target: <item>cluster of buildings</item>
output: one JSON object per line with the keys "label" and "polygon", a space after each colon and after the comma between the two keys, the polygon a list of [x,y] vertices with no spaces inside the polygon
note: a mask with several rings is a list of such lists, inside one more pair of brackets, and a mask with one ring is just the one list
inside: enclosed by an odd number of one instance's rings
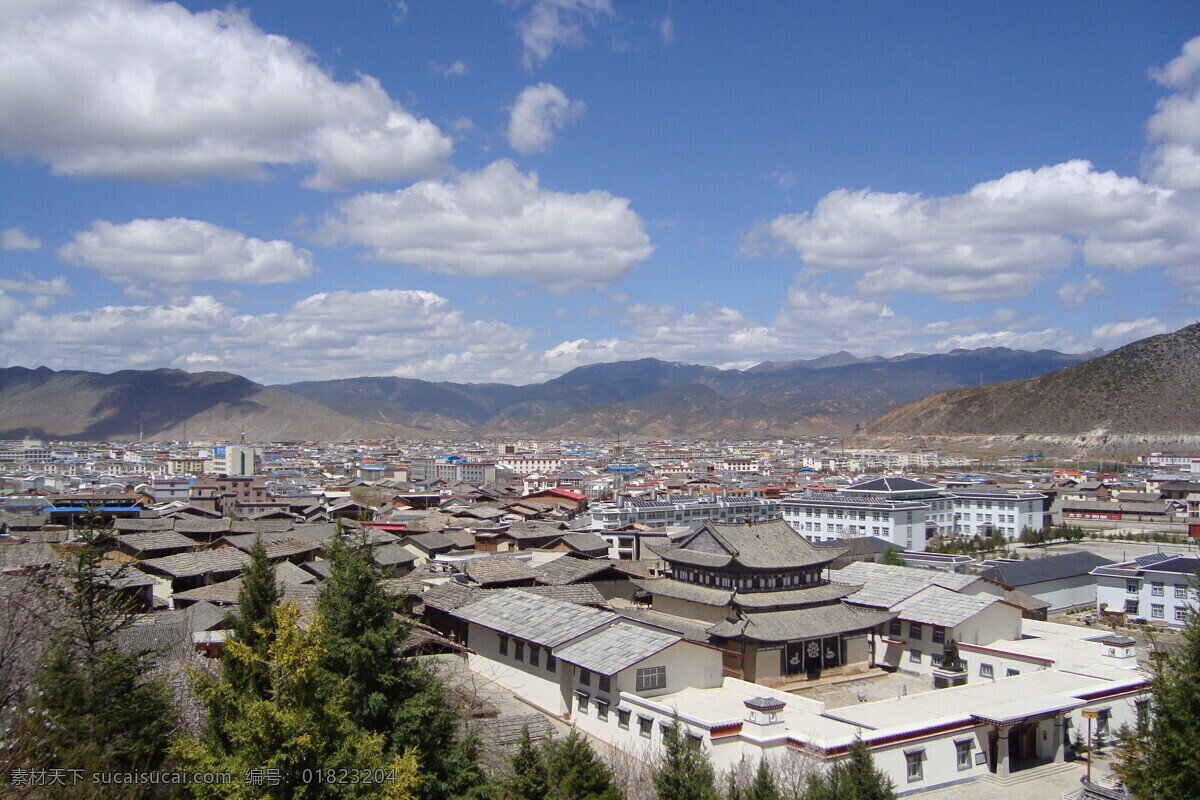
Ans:
{"label": "cluster of buildings", "polygon": [[[809,459],[831,455],[827,442],[653,443],[623,447],[556,443],[350,443],[96,446],[9,442],[0,516],[0,575],[54,567],[85,513],[102,515],[110,559],[127,564],[122,586],[146,611],[134,634],[205,658],[219,658],[250,547],[262,541],[285,596],[310,609],[329,571],[326,550],[337,537],[369,550],[399,602],[417,619],[406,652],[460,655],[475,670],[543,711],[635,756],[654,752],[666,727],[682,724],[722,769],[748,759],[801,757],[831,764],[861,737],[902,793],[1011,774],[1074,756],[1086,714],[1104,738],[1137,719],[1146,694],[1134,640],[1106,628],[1047,622],[1047,613],[1086,606],[1113,620],[1177,626],[1197,604],[1189,579],[1200,559],[1162,554],[1116,563],[1086,552],[1026,560],[1001,557],[985,561],[924,551],[930,538],[990,537],[1008,540],[1075,517],[1080,503],[1162,503],[1178,520],[1200,514],[1200,487],[1177,475],[1095,476],[1025,466],[1007,475],[936,471],[925,454],[895,454],[923,462],[914,475],[815,473]],[[843,684],[862,687],[852,698],[814,690]],[[890,549],[906,566],[880,563]]]}

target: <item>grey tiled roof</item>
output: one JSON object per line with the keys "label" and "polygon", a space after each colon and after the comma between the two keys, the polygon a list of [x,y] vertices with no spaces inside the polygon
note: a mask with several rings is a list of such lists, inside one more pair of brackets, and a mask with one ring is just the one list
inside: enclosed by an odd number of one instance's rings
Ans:
{"label": "grey tiled roof", "polygon": [[471,559],[463,565],[463,573],[471,580],[482,585],[523,581],[532,582],[536,576],[535,571],[525,561],[509,556],[496,556],[491,557]]}
{"label": "grey tiled roof", "polygon": [[966,595],[938,587],[930,587],[920,599],[899,609],[899,618],[905,621],[951,628],[961,624],[995,603],[1002,602],[1001,598],[993,595]]}
{"label": "grey tiled roof", "polygon": [[[614,563],[607,559],[591,559],[568,556],[563,556],[534,569],[538,583],[557,585],[562,585],[592,579],[595,575],[613,567]],[[615,577],[625,577],[619,574]]]}
{"label": "grey tiled roof", "polygon": [[870,629],[895,617],[895,613],[880,611],[856,611],[842,603],[794,610],[746,613],[743,618],[735,621],[725,620],[707,629],[710,634],[724,638],[744,637],[750,640],[766,642],[782,642],[833,635]]}
{"label": "grey tiled roof", "polygon": [[681,640],[680,634],[649,628],[629,622],[619,621],[602,630],[554,651],[559,659],[604,675],[612,675],[657,653]]}
{"label": "grey tiled roof", "polygon": [[1086,550],[1024,561],[1005,562],[992,565],[978,573],[980,577],[1011,587],[1020,587],[1032,584],[1088,574],[1097,567],[1116,563]]}
{"label": "grey tiled roof", "polygon": [[751,569],[784,569],[823,565],[840,555],[839,551],[817,548],[782,520],[750,524],[726,525],[707,522],[695,533],[683,540],[678,548],[661,554],[668,562],[714,568],[726,567],[735,563]]}
{"label": "grey tiled roof", "polygon": [[902,477],[883,477],[848,486],[845,491],[876,492],[902,492],[935,490],[939,487],[930,484]]}
{"label": "grey tiled roof", "polygon": [[616,618],[614,614],[513,589],[489,594],[479,601],[459,609],[455,615],[465,620],[502,633],[548,647],[555,647],[587,632],[604,625]]}
{"label": "grey tiled roof", "polygon": [[149,551],[181,548],[194,548],[198,546],[195,541],[172,530],[159,530],[146,532],[122,534],[115,537],[117,542],[136,553]]}
{"label": "grey tiled roof", "polygon": [[222,572],[240,570],[250,558],[247,554],[235,548],[224,548],[216,550],[208,550],[190,553],[182,553],[165,557],[145,560],[138,562],[139,567],[175,577],[197,576],[215,572]]}
{"label": "grey tiled roof", "polygon": [[774,591],[750,592],[738,592],[733,599],[735,603],[747,609],[779,609],[793,607],[802,607],[830,603],[848,596],[858,591],[859,587],[831,583],[797,589]]}
{"label": "grey tiled roof", "polygon": [[733,595],[732,590],[700,586],[668,578],[657,578],[642,580],[632,580],[635,586],[653,595],[688,601],[713,606],[725,606],[729,604]]}
{"label": "grey tiled roof", "polygon": [[842,569],[831,571],[833,581],[845,584],[861,585],[862,589],[849,597],[849,602],[860,605],[888,608],[928,586],[935,585],[958,591],[979,580],[978,576],[964,575],[942,571],[879,564],[872,562],[854,562]]}

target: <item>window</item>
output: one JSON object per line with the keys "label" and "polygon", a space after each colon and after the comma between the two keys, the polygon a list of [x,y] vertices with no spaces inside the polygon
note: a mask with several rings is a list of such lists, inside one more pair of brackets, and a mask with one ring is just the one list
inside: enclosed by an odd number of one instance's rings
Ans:
{"label": "window", "polygon": [[1097,719],[1097,734],[1101,736],[1106,736],[1109,732],[1111,716],[1111,708],[1103,708],[1099,710],[1099,715]]}
{"label": "window", "polygon": [[524,642],[519,640],[514,642],[514,658],[518,661],[522,661],[524,657]]}
{"label": "window", "polygon": [[894,619],[890,622],[889,635],[898,637],[902,636],[902,623],[899,619]]}
{"label": "window", "polygon": [[589,701],[589,695],[584,692],[577,692],[577,709],[581,714],[586,714]]}
{"label": "window", "polygon": [[556,657],[547,651],[545,667],[546,666],[547,671],[554,673],[556,669]]}
{"label": "window", "polygon": [[1186,621],[1187,607],[1183,606],[1175,607],[1175,621]]}
{"label": "window", "polygon": [[503,656],[508,655],[508,637],[501,635],[499,638],[499,654]]}
{"label": "window", "polygon": [[628,709],[618,709],[617,713],[618,727],[628,730],[630,721],[631,713]]}
{"label": "window", "polygon": [[916,649],[909,649],[909,660],[914,663],[921,664],[921,651]]}
{"label": "window", "polygon": [[529,650],[529,662],[531,666],[539,666],[539,653],[540,649],[539,646],[531,644]]}
{"label": "window", "polygon": [[653,722],[651,718],[647,717],[639,716],[639,731],[640,735],[647,738],[651,738],[653,727]]}
{"label": "window", "polygon": [[1009,667],[1006,671],[1006,677],[1010,677],[1020,675],[1020,671]]}
{"label": "window", "polygon": [[608,715],[609,703],[598,700],[595,702],[597,718],[601,721],[607,721]]}
{"label": "window", "polygon": [[1184,584],[1178,584],[1174,586],[1174,597],[1177,599],[1187,599],[1187,586]]}
{"label": "window", "polygon": [[940,644],[945,642],[945,627],[935,626],[932,629],[932,642]]}
{"label": "window", "polygon": [[579,684],[585,686],[590,686],[591,682],[591,674],[589,670],[582,668],[580,668],[578,679]]}
{"label": "window", "polygon": [[910,625],[909,634],[909,638],[916,640],[920,640],[922,637],[922,625],[914,623]]}
{"label": "window", "polygon": [[1132,615],[1138,615],[1139,601],[1136,599],[1127,599],[1125,602],[1125,612]]}
{"label": "window", "polygon": [[636,691],[645,691],[666,688],[666,666],[656,666],[658,667],[638,668],[636,675]]}
{"label": "window", "polygon": [[1158,597],[1162,597],[1164,594],[1164,583],[1155,581],[1151,583],[1151,592],[1152,596]]}
{"label": "window", "polygon": [[940,653],[931,653],[931,666],[940,668],[944,662],[944,656]]}
{"label": "window", "polygon": [[972,753],[974,742],[971,738],[964,740],[955,740],[957,770],[961,771],[970,769],[972,765]]}
{"label": "window", "polygon": [[598,675],[598,690],[603,693],[611,693],[611,680],[610,676],[602,675]]}
{"label": "window", "polygon": [[1126,580],[1126,592],[1130,594],[1135,594],[1139,592],[1139,582],[1136,580]]}
{"label": "window", "polygon": [[1163,619],[1165,616],[1165,608],[1163,604],[1151,604],[1151,616],[1155,619]]}
{"label": "window", "polygon": [[905,752],[907,782],[915,782],[923,779],[922,763],[924,758],[924,749],[920,749]]}
{"label": "window", "polygon": [[980,663],[979,673],[980,677],[987,678],[993,678],[993,665],[988,663]]}

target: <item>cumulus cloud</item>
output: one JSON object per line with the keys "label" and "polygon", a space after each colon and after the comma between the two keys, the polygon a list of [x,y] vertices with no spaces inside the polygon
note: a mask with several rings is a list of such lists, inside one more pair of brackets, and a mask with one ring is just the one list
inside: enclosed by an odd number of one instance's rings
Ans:
{"label": "cumulus cloud", "polygon": [[613,12],[610,0],[533,0],[527,13],[517,25],[523,48],[522,58],[524,66],[529,69],[542,65],[558,46],[579,46],[585,42],[584,27],[593,24],[602,16],[611,16]]}
{"label": "cumulus cloud", "polygon": [[19,279],[0,278],[0,290],[8,292],[19,292],[38,296],[53,297],[59,297],[72,296],[74,293],[64,277],[59,276],[49,280],[38,279],[31,272],[23,272]]}
{"label": "cumulus cloud", "polygon": [[1021,296],[1081,254],[1090,266],[1129,271],[1156,264],[1186,268],[1200,259],[1200,231],[1194,223],[1197,210],[1194,200],[1139,179],[1094,170],[1088,161],[1077,160],[1031,170],[1014,171],[995,181],[980,183],[963,194],[929,198],[918,194],[838,189],[822,198],[811,212],[778,216],[756,230],[747,241],[748,253],[769,242],[795,250],[810,268],[863,275],[858,288],[872,293],[906,291],[957,301]]}
{"label": "cumulus cloud", "polygon": [[364,75],[352,82],[336,81],[301,44],[258,30],[245,12],[233,8],[192,13],[178,4],[135,0],[56,0],[56,2],[6,4],[0,35],[0,145],[7,156],[31,155],[48,163],[57,175],[167,181],[205,177],[264,178],[273,166],[310,165],[315,169],[304,182],[309,188],[334,189],[365,180],[382,181],[437,174],[452,150],[452,142],[429,120],[418,118],[392,99],[375,78]]}
{"label": "cumulus cloud", "polygon": [[41,240],[30,235],[20,228],[9,228],[0,233],[0,249],[7,251],[32,251],[40,249],[42,245]]}
{"label": "cumulus cloud", "polygon": [[471,320],[437,294],[419,291],[385,289],[360,292],[338,291],[310,296],[277,313],[247,315],[209,296],[192,297],[182,304],[105,306],[74,313],[43,314],[6,308],[0,292],[0,321],[5,325],[0,341],[0,355],[6,363],[101,370],[171,366],[187,369],[223,369],[264,381],[388,374],[435,379],[489,379],[512,370],[511,363],[522,364],[529,331],[502,323]]}
{"label": "cumulus cloud", "polygon": [[1088,299],[1105,296],[1111,294],[1102,280],[1093,274],[1087,274],[1079,281],[1065,283],[1058,290],[1059,299],[1066,308],[1077,308],[1083,306]]}
{"label": "cumulus cloud", "polygon": [[1189,190],[1200,189],[1200,35],[1187,42],[1180,55],[1160,69],[1152,72],[1153,77],[1163,85],[1176,89],[1175,93],[1159,101],[1154,115],[1150,118],[1147,127],[1150,138],[1158,144],[1149,155],[1149,177],[1157,183],[1170,188]]}
{"label": "cumulus cloud", "polygon": [[553,141],[556,131],[560,130],[568,123],[578,118],[583,112],[585,107],[583,101],[570,101],[559,87],[545,82],[525,88],[518,96],[512,108],[506,135],[510,146],[515,150],[525,155],[546,151]]}
{"label": "cumulus cloud", "polygon": [[521,173],[511,161],[500,160],[475,173],[464,173],[449,181],[424,181],[391,193],[365,193],[343,201],[326,217],[316,235],[319,240],[331,244],[358,244],[367,248],[369,259],[414,264],[427,271],[466,277],[509,277],[540,284],[560,293],[608,285],[625,275],[654,250],[640,217],[629,208],[629,201],[602,191],[571,193],[549,191],[540,186],[537,173]]}
{"label": "cumulus cloud", "polygon": [[251,284],[285,283],[313,276],[316,272],[312,254],[283,240],[263,241],[204,221],[183,218],[137,219],[120,225],[101,220],[94,222],[90,230],[76,233],[73,240],[60,248],[57,254],[66,262],[94,270],[109,280],[122,283],[171,285],[211,280]]}

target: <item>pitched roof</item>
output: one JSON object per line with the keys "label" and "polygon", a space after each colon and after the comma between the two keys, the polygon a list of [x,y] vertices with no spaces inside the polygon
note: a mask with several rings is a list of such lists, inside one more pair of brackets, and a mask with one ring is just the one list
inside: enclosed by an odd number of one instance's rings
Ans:
{"label": "pitched roof", "polygon": [[902,492],[932,490],[937,489],[937,486],[903,477],[883,477],[854,484],[845,488],[846,492]]}
{"label": "pitched roof", "polygon": [[471,580],[482,585],[520,581],[527,581],[532,582],[536,576],[535,571],[525,561],[517,559],[511,556],[495,556],[468,560],[462,567],[463,573]]}
{"label": "pitched roof", "polygon": [[979,580],[978,576],[953,573],[942,571],[880,564],[873,562],[854,562],[841,569],[831,571],[832,579],[838,583],[862,586],[858,592],[848,597],[848,601],[858,605],[888,608],[931,585],[941,586],[954,591],[959,591]]}
{"label": "pitched roof", "polygon": [[138,567],[176,577],[196,576],[216,572],[239,571],[250,560],[247,554],[234,548],[221,549],[177,554],[160,558],[144,560],[137,563]]}
{"label": "pitched roof", "polygon": [[710,634],[724,638],[735,638],[740,636],[754,641],[775,642],[791,641],[852,632],[869,629],[888,621],[896,616],[893,612],[861,610],[855,610],[844,604],[839,603],[804,609],[747,613],[739,620],[724,620],[707,629]]}
{"label": "pitched roof", "polygon": [[514,589],[507,589],[487,596],[477,602],[459,609],[455,614],[466,621],[547,647],[555,647],[612,621],[616,616],[611,612],[602,611]]}
{"label": "pitched roof", "polygon": [[618,621],[608,627],[558,649],[554,653],[559,660],[565,661],[603,675],[612,675],[658,653],[683,639],[679,634],[647,627],[630,622]]}
{"label": "pitched roof", "polygon": [[1032,584],[1089,574],[1096,567],[1109,565],[1116,562],[1087,551],[1080,551],[1022,561],[994,563],[979,573],[979,577],[994,581],[1009,587],[1020,587]]}
{"label": "pitched roof", "polygon": [[157,550],[176,549],[190,549],[199,546],[194,540],[172,530],[154,530],[145,532],[121,534],[114,537],[119,544],[137,553]]}
{"label": "pitched roof", "polygon": [[987,594],[967,595],[934,586],[923,591],[919,598],[913,598],[907,603],[902,602],[898,608],[899,618],[905,621],[950,628],[961,624],[993,604],[1003,602],[1000,597]]}
{"label": "pitched roof", "polygon": [[664,559],[672,563],[712,568],[721,568],[737,564],[750,569],[784,569],[824,565],[840,555],[841,551],[817,548],[781,519],[749,524],[731,525],[706,522],[694,533],[685,538],[674,549],[659,548]]}
{"label": "pitched roof", "polygon": [[[593,559],[568,556],[563,556],[533,569],[538,583],[554,585],[569,584],[592,579],[600,573],[615,567],[614,562],[608,559]],[[623,574],[615,576],[619,578],[627,576]]]}

